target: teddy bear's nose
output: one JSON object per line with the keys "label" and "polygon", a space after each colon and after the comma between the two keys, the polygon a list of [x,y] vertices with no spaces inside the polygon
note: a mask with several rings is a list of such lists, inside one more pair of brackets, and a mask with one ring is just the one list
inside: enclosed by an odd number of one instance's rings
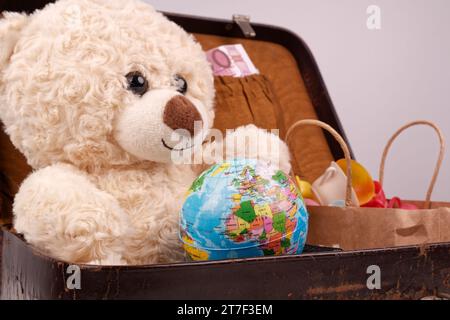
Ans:
{"label": "teddy bear's nose", "polygon": [[202,118],[196,107],[185,97],[180,95],[176,95],[168,101],[165,107],[163,118],[164,123],[172,129],[174,130],[179,129],[185,129],[189,131],[192,137],[194,134],[194,127],[195,121],[202,121]]}

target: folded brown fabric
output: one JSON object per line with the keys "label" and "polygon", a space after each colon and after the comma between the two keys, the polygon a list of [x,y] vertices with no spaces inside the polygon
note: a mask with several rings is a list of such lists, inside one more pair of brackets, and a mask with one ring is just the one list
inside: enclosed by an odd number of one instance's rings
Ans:
{"label": "folded brown fabric", "polygon": [[216,97],[216,117],[214,127],[223,131],[252,123],[264,129],[273,129],[280,128],[282,124],[279,118],[280,113],[278,101],[270,87],[269,81],[263,75],[254,75],[240,78],[228,77],[215,77]]}

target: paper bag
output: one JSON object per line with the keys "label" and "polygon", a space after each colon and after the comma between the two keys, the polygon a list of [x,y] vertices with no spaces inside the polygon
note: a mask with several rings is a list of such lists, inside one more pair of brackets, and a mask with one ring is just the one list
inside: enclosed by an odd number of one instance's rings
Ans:
{"label": "paper bag", "polygon": [[295,128],[304,125],[314,125],[319,126],[328,131],[338,140],[344,152],[347,163],[347,191],[345,207],[312,206],[308,207],[309,217],[307,244],[339,247],[346,250],[368,249],[442,242],[450,242],[450,203],[444,202],[430,202],[431,194],[442,162],[444,151],[444,140],[441,130],[433,123],[426,121],[418,121],[407,124],[396,132],[389,141],[384,150],[380,167],[379,181],[382,185],[384,173],[384,165],[387,153],[394,139],[404,130],[414,125],[428,125],[435,129],[439,137],[441,145],[439,156],[425,201],[407,201],[418,206],[419,210],[408,210],[393,208],[376,208],[354,207],[351,201],[351,177],[350,154],[345,142],[334,129],[324,123],[314,120],[301,120],[293,125],[288,131],[286,141],[291,137]]}

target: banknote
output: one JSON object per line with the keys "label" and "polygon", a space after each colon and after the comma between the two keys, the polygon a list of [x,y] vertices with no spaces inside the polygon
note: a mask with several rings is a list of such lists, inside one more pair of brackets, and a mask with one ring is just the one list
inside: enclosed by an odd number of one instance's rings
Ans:
{"label": "banknote", "polygon": [[225,76],[242,77],[259,73],[258,69],[254,65],[244,48],[241,44],[235,44],[233,45],[225,45],[214,48],[206,52],[207,58],[212,67],[214,75],[219,76]]}

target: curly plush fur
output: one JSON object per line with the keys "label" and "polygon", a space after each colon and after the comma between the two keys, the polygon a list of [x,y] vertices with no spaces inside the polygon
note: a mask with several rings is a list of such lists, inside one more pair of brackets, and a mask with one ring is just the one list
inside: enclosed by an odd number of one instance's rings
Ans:
{"label": "curly plush fur", "polygon": [[[206,130],[210,127],[214,119],[213,103],[214,93],[212,73],[199,44],[189,35],[148,5],[136,0],[60,0],[31,15],[6,13],[0,23],[0,117],[13,143],[26,157],[34,171],[23,183],[14,202],[15,228],[32,244],[53,256],[70,262],[105,264],[144,264],[181,261],[184,257],[178,238],[178,215],[185,192],[198,173],[196,167],[189,165],[176,165],[170,162],[170,151],[160,142],[173,134],[173,130],[164,123],[162,115],[166,103],[178,93],[173,85],[174,75],[182,75],[188,83],[188,90],[183,97],[189,100],[201,116]],[[287,147],[275,136],[263,133],[264,140],[281,146],[250,156],[269,159],[280,154],[282,170],[290,170]],[[151,90],[139,97],[128,89],[125,74],[138,70],[148,81]],[[254,135],[261,131],[253,126],[239,128],[229,140],[240,134]],[[237,155],[248,152],[245,147]]]}

